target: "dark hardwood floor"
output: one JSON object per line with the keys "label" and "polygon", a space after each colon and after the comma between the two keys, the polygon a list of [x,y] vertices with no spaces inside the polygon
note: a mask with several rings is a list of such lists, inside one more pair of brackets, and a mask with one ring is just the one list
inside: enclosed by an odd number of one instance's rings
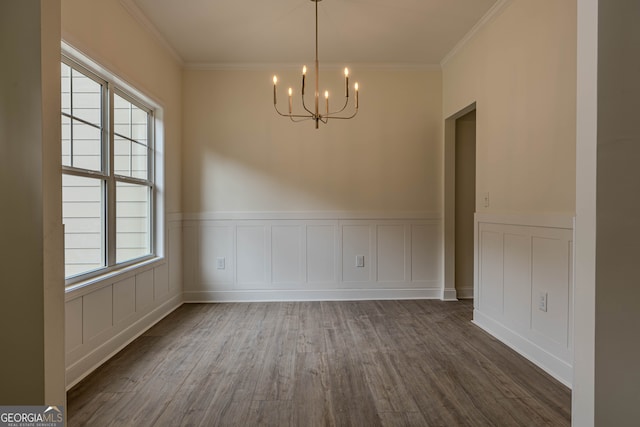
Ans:
{"label": "dark hardwood floor", "polygon": [[311,302],[220,304],[188,304],[182,306],[68,392],[68,426],[258,426],[570,426],[571,391],[471,323],[472,305],[471,301],[451,302],[420,300],[413,301]]}

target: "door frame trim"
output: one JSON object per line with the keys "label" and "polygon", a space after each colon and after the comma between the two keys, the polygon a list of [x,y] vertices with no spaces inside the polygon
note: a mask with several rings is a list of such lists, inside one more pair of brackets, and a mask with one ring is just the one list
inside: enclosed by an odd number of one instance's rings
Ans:
{"label": "door frame trim", "polygon": [[457,300],[457,292],[455,286],[455,174],[456,120],[474,110],[477,110],[476,102],[474,102],[456,113],[445,119],[444,128],[444,234],[443,238],[444,244],[444,284],[442,296],[442,300],[453,301]]}

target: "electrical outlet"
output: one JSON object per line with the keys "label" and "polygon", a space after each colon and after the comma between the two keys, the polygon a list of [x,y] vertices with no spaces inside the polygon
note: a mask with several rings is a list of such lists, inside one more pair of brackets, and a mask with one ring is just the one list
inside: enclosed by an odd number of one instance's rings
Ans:
{"label": "electrical outlet", "polygon": [[356,255],[356,267],[363,267],[365,266],[364,261],[364,255]]}
{"label": "electrical outlet", "polygon": [[225,258],[223,257],[218,257],[216,260],[216,267],[218,270],[222,270],[225,269]]}
{"label": "electrical outlet", "polygon": [[539,295],[539,307],[538,307],[540,311],[547,312],[548,297],[548,293],[543,291],[541,291]]}
{"label": "electrical outlet", "polygon": [[490,206],[490,197],[489,192],[485,192],[487,193],[484,193],[484,207],[487,208]]}

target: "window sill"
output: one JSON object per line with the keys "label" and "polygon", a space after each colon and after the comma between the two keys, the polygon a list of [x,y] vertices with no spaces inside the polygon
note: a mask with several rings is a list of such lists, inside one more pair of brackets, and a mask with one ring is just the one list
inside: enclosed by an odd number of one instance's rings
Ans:
{"label": "window sill", "polygon": [[96,291],[104,287],[112,285],[113,283],[121,281],[140,273],[157,267],[167,262],[163,256],[157,256],[152,258],[124,267],[109,271],[94,277],[71,284],[65,288],[65,300],[67,301]]}

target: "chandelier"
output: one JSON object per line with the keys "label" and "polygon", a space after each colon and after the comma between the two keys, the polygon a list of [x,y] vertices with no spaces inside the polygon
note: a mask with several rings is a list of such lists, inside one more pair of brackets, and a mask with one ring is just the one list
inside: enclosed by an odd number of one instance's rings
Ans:
{"label": "chandelier", "polygon": [[358,93],[359,87],[357,81],[354,86],[355,94],[355,107],[351,115],[341,115],[345,110],[349,103],[349,72],[348,68],[344,68],[345,84],[345,102],[341,109],[336,111],[330,111],[329,106],[329,91],[324,91],[325,105],[324,113],[320,113],[319,98],[319,72],[318,49],[318,2],[323,0],[312,0],[315,4],[315,80],[314,109],[310,110],[305,103],[305,83],[307,67],[303,65],[301,92],[301,104],[306,113],[296,114],[293,113],[293,90],[290,86],[288,90],[288,114],[280,111],[277,106],[277,85],[278,81],[277,76],[273,76],[273,101],[276,112],[281,116],[288,117],[294,122],[309,120],[315,121],[315,126],[317,130],[320,122],[327,124],[329,119],[350,119],[356,116],[359,104]]}

